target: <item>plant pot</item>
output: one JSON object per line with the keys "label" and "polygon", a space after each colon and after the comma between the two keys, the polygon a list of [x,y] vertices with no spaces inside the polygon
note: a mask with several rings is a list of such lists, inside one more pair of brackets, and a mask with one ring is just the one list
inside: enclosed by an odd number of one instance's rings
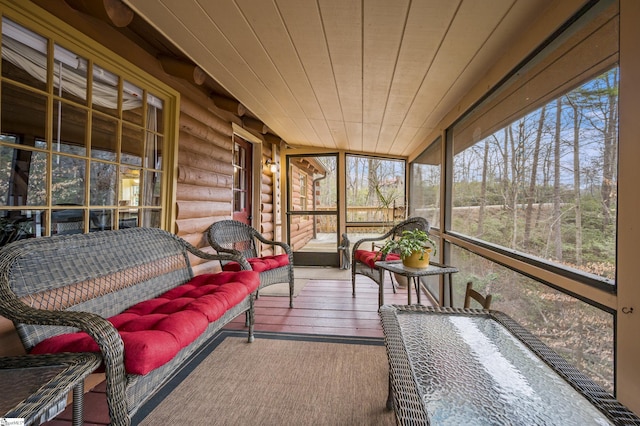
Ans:
{"label": "plant pot", "polygon": [[422,251],[413,252],[410,256],[402,258],[402,263],[403,261],[404,266],[418,269],[423,268],[427,268],[429,264],[429,260],[432,249],[431,248],[427,248]]}

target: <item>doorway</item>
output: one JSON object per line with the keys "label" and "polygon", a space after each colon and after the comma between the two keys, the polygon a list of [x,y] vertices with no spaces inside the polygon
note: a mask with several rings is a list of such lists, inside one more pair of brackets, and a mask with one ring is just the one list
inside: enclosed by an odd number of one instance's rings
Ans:
{"label": "doorway", "polygon": [[338,245],[338,235],[339,231],[338,220],[338,187],[337,182],[338,154],[324,154],[322,155],[291,155],[286,157],[287,173],[287,227],[288,243],[292,247],[295,265],[303,266],[339,266]]}

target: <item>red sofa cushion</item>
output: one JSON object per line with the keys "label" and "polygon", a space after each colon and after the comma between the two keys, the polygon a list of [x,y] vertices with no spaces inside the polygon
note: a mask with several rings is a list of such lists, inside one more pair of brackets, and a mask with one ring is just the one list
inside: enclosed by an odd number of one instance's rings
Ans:
{"label": "red sofa cushion", "polygon": [[[170,290],[155,298],[135,304],[123,312],[108,319],[119,332],[124,343],[124,361],[126,372],[143,375],[171,360],[181,349],[189,345],[207,328],[208,324],[218,319],[229,309],[259,287],[259,274],[254,271],[241,271],[199,275],[182,285]],[[99,348],[94,340],[83,331],[55,336],[42,341],[31,350],[32,354],[67,352],[98,352]]]}
{"label": "red sofa cushion", "polygon": [[[289,258],[287,254],[280,254],[282,255],[277,255],[252,258],[246,258],[252,268],[253,271],[260,272],[271,270],[288,265],[289,263]],[[240,271],[241,269],[240,264],[236,262],[230,262],[223,266],[223,271]]]}
{"label": "red sofa cushion", "polygon": [[[375,262],[382,260],[382,253],[379,251],[356,250],[355,255],[355,260],[367,265],[371,268],[376,269]],[[384,261],[400,260],[400,255],[393,253],[388,253]]]}

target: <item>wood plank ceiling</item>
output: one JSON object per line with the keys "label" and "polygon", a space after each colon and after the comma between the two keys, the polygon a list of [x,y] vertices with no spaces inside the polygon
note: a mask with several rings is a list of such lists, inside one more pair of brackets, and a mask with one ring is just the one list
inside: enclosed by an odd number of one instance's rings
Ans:
{"label": "wood plank ceiling", "polygon": [[387,155],[407,156],[432,137],[436,125],[504,53],[511,40],[523,36],[532,22],[548,7],[552,0],[196,0],[124,0],[133,10],[165,36],[289,145],[319,147]]}

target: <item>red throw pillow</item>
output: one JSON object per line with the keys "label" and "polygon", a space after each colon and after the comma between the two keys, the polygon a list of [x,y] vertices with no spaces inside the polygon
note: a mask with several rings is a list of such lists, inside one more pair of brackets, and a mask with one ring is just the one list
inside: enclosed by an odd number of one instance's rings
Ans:
{"label": "red throw pillow", "polygon": [[[371,268],[376,269],[375,262],[382,260],[382,253],[379,251],[356,250],[355,255],[356,260],[367,265]],[[388,253],[384,260],[386,261],[399,260],[400,256],[394,253]]]}

